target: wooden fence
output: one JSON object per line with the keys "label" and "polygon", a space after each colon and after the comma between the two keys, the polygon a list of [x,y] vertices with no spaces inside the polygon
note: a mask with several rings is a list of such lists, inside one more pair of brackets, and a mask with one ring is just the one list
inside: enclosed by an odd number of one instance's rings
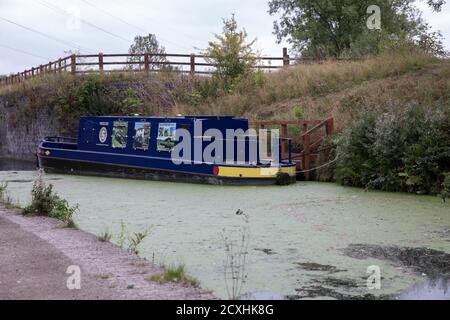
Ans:
{"label": "wooden fence", "polygon": [[[208,56],[197,54],[154,54],[150,53],[140,54],[108,54],[100,53],[89,55],[72,55],[21,72],[0,78],[0,85],[8,85],[22,82],[29,79],[47,74],[58,73],[69,73],[73,74],[94,73],[102,74],[116,72],[152,72],[164,70],[170,70],[178,72],[189,73],[193,75],[198,74],[208,74],[213,73],[215,69],[215,65],[209,62]],[[300,61],[301,59],[290,57],[286,48],[283,48],[283,55],[280,57],[258,57],[258,64],[255,68],[268,71],[274,70],[288,66],[293,62]]]}
{"label": "wooden fence", "polygon": [[[320,152],[320,148],[326,137],[334,134],[334,118],[329,118],[325,120],[303,120],[281,121],[251,121],[250,124],[254,129],[279,129],[282,141],[281,148],[281,155],[282,159],[291,159],[297,163],[297,169],[304,173],[305,179],[309,181],[310,175],[311,165],[316,161]],[[293,148],[293,153],[289,155],[289,143],[291,143]]]}

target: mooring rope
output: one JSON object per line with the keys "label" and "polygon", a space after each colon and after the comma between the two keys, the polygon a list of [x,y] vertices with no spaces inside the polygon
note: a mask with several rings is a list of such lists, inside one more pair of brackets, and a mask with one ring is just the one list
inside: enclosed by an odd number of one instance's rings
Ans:
{"label": "mooring rope", "polygon": [[318,167],[307,170],[297,171],[297,174],[302,173],[303,173],[319,170],[325,167],[329,166],[334,163],[338,161],[338,155],[336,158],[328,163],[325,164]]}

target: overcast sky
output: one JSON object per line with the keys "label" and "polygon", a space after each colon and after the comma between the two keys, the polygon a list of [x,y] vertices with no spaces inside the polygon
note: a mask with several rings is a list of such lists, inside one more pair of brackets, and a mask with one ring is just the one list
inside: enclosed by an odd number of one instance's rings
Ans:
{"label": "overcast sky", "polygon": [[[267,13],[268,7],[266,0],[93,0],[0,0],[0,74],[14,73],[62,57],[67,50],[86,52],[126,53],[134,36],[138,34],[154,33],[165,47],[168,53],[190,53],[204,49],[214,33],[220,33],[222,26],[222,19],[235,13],[239,24],[247,29],[250,37],[257,38],[257,47],[263,55],[280,56],[284,44],[276,44],[276,37],[272,34],[274,18]],[[418,5],[424,12],[424,16],[436,30],[441,30],[446,38],[446,46],[450,49],[450,3],[439,14],[431,13],[423,1]],[[10,22],[18,24],[51,37],[53,40],[30,30],[26,30]],[[78,25],[77,21],[78,12],[83,21]]]}

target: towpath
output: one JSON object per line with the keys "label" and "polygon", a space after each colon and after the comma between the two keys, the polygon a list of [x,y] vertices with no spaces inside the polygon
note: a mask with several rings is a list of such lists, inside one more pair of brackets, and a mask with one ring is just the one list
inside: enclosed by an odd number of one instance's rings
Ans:
{"label": "towpath", "polygon": [[[58,221],[43,217],[26,218],[0,206],[0,299],[60,299],[64,300],[81,299],[104,299],[108,300],[125,299],[139,299],[154,300],[169,299],[173,300],[184,299],[190,300],[197,299],[215,299],[211,293],[195,288],[173,283],[161,285],[144,279],[163,270],[145,260],[110,243],[98,241],[95,236],[80,230],[64,229],[58,228]],[[77,267],[81,271],[78,279]],[[76,289],[79,282],[81,286],[80,290]]]}

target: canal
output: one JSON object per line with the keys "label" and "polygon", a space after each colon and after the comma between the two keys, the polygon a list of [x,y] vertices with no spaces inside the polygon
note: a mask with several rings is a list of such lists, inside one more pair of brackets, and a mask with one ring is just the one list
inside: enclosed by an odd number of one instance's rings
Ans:
{"label": "canal", "polygon": [[[139,232],[151,227],[150,232],[140,247],[140,255],[158,264],[184,264],[189,274],[197,278],[204,288],[211,289],[221,298],[228,298],[223,265],[227,257],[224,237],[239,242],[244,228],[248,229],[248,252],[245,267],[247,277],[242,292],[248,298],[287,298],[292,299],[326,297],[346,299],[376,297],[424,298],[428,297],[449,298],[447,277],[450,273],[450,203],[444,204],[438,197],[366,191],[327,183],[302,182],[286,187],[227,187],[56,175],[46,175],[45,179],[54,185],[57,192],[72,204],[80,204],[76,220],[81,229],[98,235],[106,231],[113,233],[113,242],[118,242],[122,221],[128,232]],[[0,181],[8,182],[8,190],[13,199],[25,206],[30,200],[30,193],[36,174],[32,167],[17,166],[1,162]],[[367,286],[367,268],[375,265],[381,270],[381,290],[369,290]]]}

